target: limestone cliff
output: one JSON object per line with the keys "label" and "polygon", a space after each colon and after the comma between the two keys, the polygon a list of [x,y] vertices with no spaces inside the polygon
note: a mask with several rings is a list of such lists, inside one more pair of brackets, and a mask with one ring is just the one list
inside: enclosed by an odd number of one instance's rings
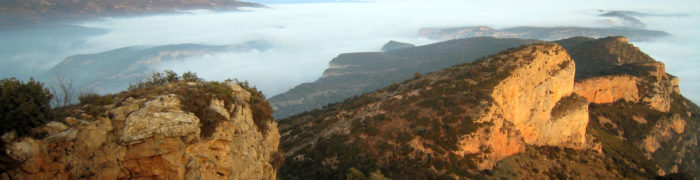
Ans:
{"label": "limestone cliff", "polygon": [[[16,164],[13,168],[6,169],[3,178],[20,179],[133,179],[145,178],[152,179],[276,179],[276,167],[272,165],[278,152],[279,135],[275,121],[263,121],[262,128],[255,120],[251,93],[234,83],[176,82],[153,88],[134,90],[116,95],[117,102],[106,105],[95,105],[87,104],[67,109],[69,116],[62,122],[54,121],[33,130],[46,136],[40,138],[30,137],[14,137],[12,133],[4,134],[3,139],[7,155],[13,159]],[[226,96],[205,96],[212,93],[221,93]],[[97,108],[100,113],[92,114],[91,107]],[[192,106],[191,102],[197,102],[198,106]],[[214,88],[219,91],[206,90]]]}
{"label": "limestone cliff", "polygon": [[582,67],[577,70],[575,92],[585,97],[591,104],[589,112],[591,120],[589,128],[597,139],[601,140],[603,153],[614,159],[622,159],[623,164],[631,169],[636,170],[642,169],[653,174],[662,175],[669,173],[686,173],[698,176],[700,172],[695,168],[700,162],[700,156],[696,155],[700,150],[697,141],[700,119],[695,115],[699,110],[695,104],[687,100],[680,94],[678,78],[666,73],[664,64],[653,59],[628,42],[625,37],[610,37],[601,39],[575,38],[557,41],[571,53],[577,65]]}
{"label": "limestone cliff", "polygon": [[616,76],[610,76],[590,78],[575,84],[575,92],[587,99],[590,103],[611,103],[620,100],[630,101],[631,102],[639,100],[637,85],[638,78],[627,75],[618,75]]}
{"label": "limestone cliff", "polygon": [[281,177],[314,178],[342,178],[347,169],[355,168],[368,173],[378,170],[393,178],[429,178],[446,177],[479,178],[485,170],[491,169],[498,161],[515,154],[525,152],[529,146],[551,146],[581,150],[596,149],[596,144],[587,138],[588,112],[588,102],[573,92],[575,67],[574,62],[563,48],[553,43],[529,45],[507,51],[470,63],[459,65],[402,82],[322,109],[296,115],[280,121],[280,131],[283,136],[281,146],[286,149],[287,163],[280,171]]}
{"label": "limestone cliff", "polygon": [[640,72],[625,74],[602,75],[584,79],[576,83],[575,87],[575,91],[588,99],[592,103],[611,103],[620,100],[631,102],[642,102],[647,104],[652,108],[664,112],[668,112],[671,106],[671,95],[674,93],[680,94],[678,78],[666,73],[664,64],[660,62],[649,63],[628,65],[625,66],[643,70]]}
{"label": "limestone cliff", "polygon": [[[492,149],[491,153],[484,153],[486,159],[479,165],[481,169],[491,168],[495,162],[510,155],[524,151],[525,144],[567,147],[582,149],[586,147],[586,127],[588,123],[588,104],[580,100],[573,93],[575,65],[564,49],[558,46],[548,45],[553,47],[541,46],[535,46],[528,49],[499,56],[504,58],[507,56],[518,60],[505,65],[514,67],[509,76],[499,82],[490,95],[495,103],[476,122],[493,123],[493,126],[483,128],[476,132],[485,132],[465,136],[460,142],[462,154],[469,153],[479,153],[481,148],[486,147]],[[509,131],[498,131],[509,127],[514,128]]]}

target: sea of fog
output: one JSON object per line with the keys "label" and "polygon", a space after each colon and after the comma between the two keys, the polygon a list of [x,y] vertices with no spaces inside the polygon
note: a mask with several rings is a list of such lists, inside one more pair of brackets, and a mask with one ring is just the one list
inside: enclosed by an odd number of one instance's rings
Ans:
{"label": "sea of fog", "polygon": [[499,28],[518,26],[570,26],[603,27],[622,25],[616,19],[598,16],[601,10],[621,10],[636,11],[654,14],[685,14],[689,16],[647,16],[638,18],[650,29],[667,31],[673,36],[655,41],[633,43],[654,58],[665,63],[669,73],[680,77],[682,93],[696,102],[700,102],[700,15],[700,1],[609,1],[605,0],[577,1],[538,0],[530,1],[473,0],[469,1],[384,1],[337,3],[271,4],[266,8],[247,8],[234,12],[223,12],[194,11],[178,14],[123,18],[106,18],[72,24],[76,27],[47,28],[19,31],[0,31],[0,77],[17,77],[25,79],[31,76],[37,77],[69,55],[97,53],[124,47],[142,45],[151,46],[186,43],[213,45],[239,44],[248,41],[266,41],[273,46],[263,51],[234,52],[192,57],[186,60],[155,66],[154,70],[171,69],[179,73],[192,71],[208,80],[220,80],[235,78],[252,82],[269,97],[283,92],[301,83],[313,81],[320,77],[328,62],[341,53],[351,52],[378,51],[385,42],[393,40],[421,45],[435,42],[417,35],[421,27],[445,27],[483,25]]}

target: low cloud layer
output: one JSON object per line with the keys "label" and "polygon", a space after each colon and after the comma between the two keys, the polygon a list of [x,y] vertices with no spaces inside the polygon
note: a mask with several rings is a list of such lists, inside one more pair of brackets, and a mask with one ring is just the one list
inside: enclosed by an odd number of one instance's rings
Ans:
{"label": "low cloud layer", "polygon": [[637,16],[650,29],[662,30],[671,33],[674,37],[646,43],[635,43],[643,50],[658,60],[666,62],[669,73],[680,76],[682,91],[697,103],[700,97],[700,80],[700,72],[696,71],[700,66],[697,62],[700,52],[695,51],[700,45],[699,21],[700,3],[687,1],[642,2],[636,1],[592,1],[564,2],[551,0],[519,1],[492,1],[484,0],[462,1],[399,1],[383,0],[374,2],[295,4],[272,4],[267,8],[253,8],[240,12],[217,13],[198,11],[188,14],[151,16],[132,18],[107,18],[102,20],[78,24],[85,27],[107,30],[105,34],[80,39],[81,43],[74,52],[91,53],[101,52],[128,46],[192,43],[211,45],[224,45],[263,40],[269,42],[272,48],[262,51],[255,50],[245,53],[227,53],[191,58],[185,61],[157,66],[156,69],[172,69],[178,72],[192,71],[209,80],[221,80],[232,78],[249,81],[261,88],[268,97],[285,91],[300,83],[314,81],[319,77],[331,59],[344,52],[379,51],[382,45],[390,40],[395,40],[420,45],[434,42],[418,36],[418,29],[425,27],[445,27],[483,25],[499,28],[519,26],[575,26],[598,27],[610,26],[613,20],[598,16],[601,9],[634,11],[654,14],[687,13],[685,17]]}

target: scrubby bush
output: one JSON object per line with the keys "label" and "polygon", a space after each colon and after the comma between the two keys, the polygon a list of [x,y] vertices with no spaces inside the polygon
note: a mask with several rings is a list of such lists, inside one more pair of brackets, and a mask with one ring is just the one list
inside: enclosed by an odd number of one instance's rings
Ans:
{"label": "scrubby bush", "polygon": [[132,90],[152,87],[155,86],[163,85],[167,83],[179,82],[181,80],[188,82],[199,82],[204,80],[198,77],[197,77],[196,73],[190,72],[184,72],[181,79],[174,71],[170,70],[164,70],[164,72],[156,72],[152,74],[150,78],[145,81],[141,81],[136,84],[133,84],[128,87],[128,90]]}
{"label": "scrubby bush", "polygon": [[102,106],[107,105],[114,103],[114,100],[112,95],[108,95],[102,96],[98,94],[94,93],[81,93],[79,97],[78,97],[80,106],[81,105],[83,105],[83,110],[84,110],[89,114],[93,116],[93,117],[106,116],[105,112],[106,112],[107,109]]}
{"label": "scrubby bush", "polygon": [[53,96],[46,87],[45,89],[42,83],[31,79],[26,83],[13,78],[9,79],[4,79],[0,80],[0,125],[0,134],[2,134],[15,130],[18,135],[28,135],[29,130],[45,123],[49,121],[52,112],[50,104],[50,101]]}
{"label": "scrubby bush", "polygon": [[105,105],[112,104],[114,101],[112,96],[110,95],[101,96],[101,95],[94,93],[83,93],[78,97],[80,104],[85,105],[85,104],[98,105]]}
{"label": "scrubby bush", "polygon": [[202,79],[198,77],[196,73],[192,72],[188,72],[190,71],[183,73],[182,76],[182,80],[188,82],[192,82],[203,81]]}

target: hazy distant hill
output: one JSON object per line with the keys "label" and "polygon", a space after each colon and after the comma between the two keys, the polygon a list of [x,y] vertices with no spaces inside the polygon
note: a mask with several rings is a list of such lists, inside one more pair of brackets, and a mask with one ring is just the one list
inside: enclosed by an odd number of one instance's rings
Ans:
{"label": "hazy distant hill", "polygon": [[206,9],[209,10],[234,10],[240,7],[261,7],[262,5],[254,3],[244,2],[233,0],[189,0],[185,1],[175,0],[49,0],[2,0],[0,3],[0,27],[4,27],[18,25],[31,25],[35,24],[48,23],[59,20],[80,20],[90,18],[106,16],[116,16],[139,15],[162,13],[172,13],[181,10]]}
{"label": "hazy distant hill", "polygon": [[[700,129],[700,108],[682,96],[678,88],[678,79],[666,73],[663,63],[655,61],[619,36],[601,39],[577,38],[558,41],[554,43],[538,43],[515,48],[469,63],[465,63],[420,76],[319,109],[299,114],[280,120],[281,148],[285,150],[286,162],[279,172],[281,179],[344,179],[354,177],[385,177],[395,179],[648,179],[666,175],[678,178],[700,175],[697,167],[700,162],[698,140]],[[602,63],[608,65],[600,66],[578,66],[587,63]],[[579,72],[594,72],[584,76],[576,77]],[[438,58],[439,52],[431,55]]]}
{"label": "hazy distant hill", "polygon": [[275,109],[275,117],[279,119],[294,114],[310,110],[354,96],[367,92],[413,77],[414,73],[427,73],[461,63],[470,62],[482,57],[510,48],[535,42],[535,40],[509,39],[502,39],[485,37],[449,41],[422,46],[382,52],[348,53],[339,55],[329,63],[329,67],[317,81],[299,85],[288,91],[270,98],[269,100]]}
{"label": "hazy distant hill", "polygon": [[184,44],[157,46],[141,46],[127,47],[99,53],[92,54],[76,55],[65,58],[62,62],[52,68],[46,75],[46,79],[53,80],[55,76],[61,76],[67,80],[72,79],[75,90],[100,93],[112,93],[121,91],[125,89],[131,84],[141,81],[150,76],[154,71],[153,67],[170,61],[181,60],[188,57],[227,52],[245,51],[252,49],[259,49],[263,50],[267,44],[262,42],[250,42],[242,45],[220,46],[215,46],[192,44]]}
{"label": "hazy distant hill", "polygon": [[390,51],[402,49],[415,47],[415,45],[407,43],[399,42],[395,41],[391,40],[393,41],[390,41],[383,46],[381,50],[385,52],[388,51]]}
{"label": "hazy distant hill", "polygon": [[650,30],[633,28],[599,28],[577,27],[532,27],[528,26],[500,29],[496,29],[486,26],[471,26],[469,27],[437,28],[424,28],[420,29],[420,35],[435,40],[447,40],[465,38],[486,36],[490,37],[507,38],[539,39],[542,40],[556,40],[579,36],[593,37],[596,38],[611,36],[624,36],[633,41],[645,41],[670,35],[663,31]]}

